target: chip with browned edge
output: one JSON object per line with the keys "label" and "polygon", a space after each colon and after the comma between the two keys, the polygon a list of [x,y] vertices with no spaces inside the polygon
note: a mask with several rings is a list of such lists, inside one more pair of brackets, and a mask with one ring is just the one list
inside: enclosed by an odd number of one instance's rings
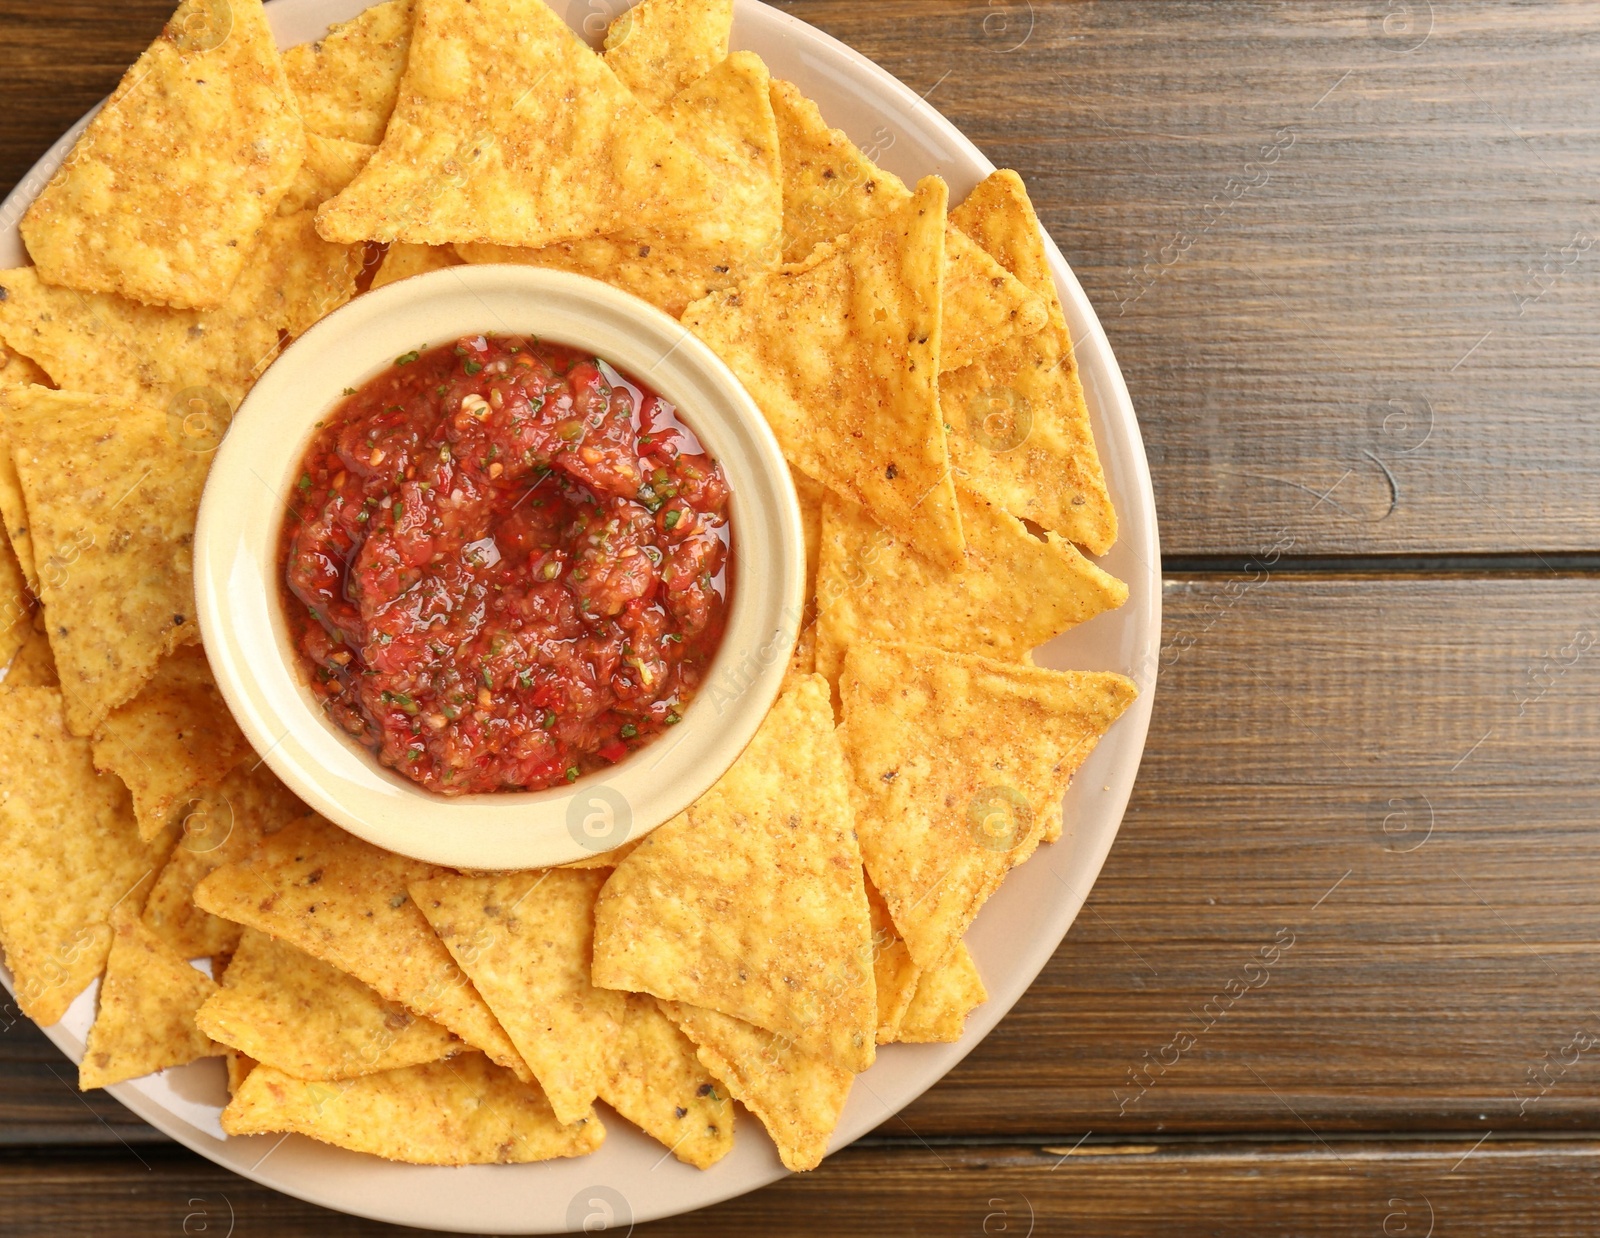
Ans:
{"label": "chip with browned edge", "polygon": [[218,784],[249,750],[213,678],[203,650],[195,647],[181,649],[161,662],[154,675],[136,697],[109,713],[93,736],[96,768],[117,774],[132,792],[141,838],[152,839],[168,824],[179,801],[200,789]]}
{"label": "chip with browned edge", "polygon": [[1073,349],[1038,220],[1021,179],[1012,171],[999,171],[987,178],[951,216],[981,245],[1049,305],[1049,325],[1035,336],[1002,342],[960,373],[944,376],[941,387],[953,465],[968,487],[1008,511],[1056,532],[1100,555],[1116,541],[1117,523],[1097,451]]}
{"label": "chip with browned edge", "polygon": [[646,994],[628,993],[621,1031],[612,1050],[609,1075],[601,1090],[602,1098],[628,1120],[668,1148],[680,1161],[706,1170],[732,1149],[735,1116],[731,1097],[700,1063],[694,1045],[665,1014],[656,998]]}
{"label": "chip with browned edge", "polygon": [[852,770],[858,834],[868,870],[916,964],[929,971],[949,958],[977,912],[1011,868],[1032,854],[1051,806],[1060,801],[1074,772],[1137,693],[1132,682],[1118,674],[1052,671],[916,646],[861,642],[847,652],[840,686],[843,705],[842,735]]}
{"label": "chip with browned edge", "polygon": [[307,817],[272,836],[245,862],[224,865],[210,874],[194,889],[195,902],[204,910],[280,938],[366,983],[384,997],[442,1025],[530,1082],[533,1077],[487,1006],[406,892],[408,883],[434,874],[431,866],[376,848],[316,817]]}
{"label": "chip with browned edge", "polygon": [[960,1040],[965,1028],[965,1020],[972,1010],[987,1000],[988,995],[971,955],[964,943],[959,945],[947,961],[936,968],[921,973],[914,996],[902,1020],[895,1039],[902,1043],[947,1043]]}
{"label": "chip with browned edge", "polygon": [[800,1048],[856,1072],[870,1067],[875,1051],[876,1014],[869,915],[851,819],[847,772],[835,733],[829,686],[815,675],[782,695],[739,760],[687,813],[657,829],[612,873],[597,904],[593,972],[595,983],[717,1009],[793,1039]]}
{"label": "chip with browned edge", "polygon": [[162,33],[131,68],[20,222],[23,239],[44,280],[84,291],[115,293],[149,304],[189,308],[216,307],[225,300],[260,230],[297,174],[304,152],[303,128],[260,0],[184,0]]}
{"label": "chip with browned edge", "polygon": [[538,1080],[559,1120],[570,1123],[586,1117],[606,1078],[608,1057],[621,1029],[624,995],[594,987],[590,975],[596,896],[608,877],[604,871],[548,870],[479,876],[445,873],[410,884],[411,896],[489,1006]]}
{"label": "chip with browned edge", "polygon": [[95,772],[88,740],[75,737],[66,730],[62,695],[52,688],[0,687],[0,699],[11,722],[5,744],[0,745],[0,940],[15,979],[17,1000],[24,1013],[42,1026],[58,1022],[73,999],[101,970],[113,937],[108,918],[125,897],[140,901],[172,841],[168,836],[147,844],[139,840],[130,798],[118,779]]}
{"label": "chip with browned edge", "polygon": [[326,238],[347,243],[363,240],[436,244],[481,241],[530,247],[688,218],[713,208],[718,195],[708,169],[641,103],[542,0],[503,0],[488,6],[465,0],[418,0],[408,61],[397,102],[379,149],[355,181],[320,210],[317,224]]}
{"label": "chip with browned edge", "polygon": [[557,1121],[540,1089],[488,1061],[482,1053],[466,1053],[449,1062],[434,1062],[336,1082],[297,1080],[263,1063],[250,1072],[221,1116],[222,1129],[232,1136],[292,1131],[335,1146],[418,1165],[512,1164],[586,1155],[602,1144],[605,1131],[595,1116],[567,1127]]}
{"label": "chip with browned edge", "polygon": [[662,1003],[664,1010],[696,1045],[701,1064],[762,1122],[778,1149],[783,1165],[794,1172],[809,1170],[821,1163],[854,1081],[854,1074],[825,1060],[803,1054],[787,1038],[726,1015],[681,1003]]}
{"label": "chip with browned edge", "polygon": [[284,67],[308,134],[376,146],[382,140],[406,64],[413,19],[413,0],[385,0],[348,21],[333,25],[321,39],[289,49],[283,56]]}
{"label": "chip with browned edge", "polygon": [[930,555],[958,565],[962,562],[962,531],[944,440],[937,381],[947,188],[941,179],[928,177],[904,206],[881,218],[867,220],[833,246],[820,247],[808,261],[709,296],[689,307],[683,322],[713,348],[743,382],[769,422],[789,462],[839,494],[868,508],[875,518]]}
{"label": "chip with browned edge", "polygon": [[222,979],[222,985],[198,1011],[196,1022],[211,1038],[267,1065],[303,1080],[336,1080],[362,1076],[446,1058],[466,1048],[441,1025],[415,1015],[397,1003],[386,1001],[364,983],[285,942],[246,928]]}
{"label": "chip with browned edge", "polygon": [[27,506],[48,630],[73,731],[91,735],[111,710],[133,698],[155,672],[160,659],[182,644],[198,642],[192,575],[193,528],[207,469],[207,458],[177,443],[165,411],[84,394],[32,388],[10,399],[3,412]]}
{"label": "chip with browned edge", "polygon": [[674,95],[711,70],[729,55],[734,0],[641,0],[615,18],[606,30],[604,59],[618,77],[650,110],[663,109]]}
{"label": "chip with browned edge", "polygon": [[850,502],[832,496],[826,506],[817,583],[818,628],[817,670],[836,679],[847,647],[860,640],[902,641],[1020,661],[1029,651],[1062,632],[1126,601],[1128,587],[1084,557],[1071,543],[1052,533],[1036,539],[1019,521],[957,487],[966,547],[965,564],[958,570],[926,558]]}
{"label": "chip with browned edge", "polygon": [[79,1089],[99,1088],[223,1052],[195,1023],[195,1014],[205,1000],[218,989],[211,978],[174,953],[138,922],[137,909],[122,905],[113,919],[114,934],[98,996],[98,1011],[79,1066]]}

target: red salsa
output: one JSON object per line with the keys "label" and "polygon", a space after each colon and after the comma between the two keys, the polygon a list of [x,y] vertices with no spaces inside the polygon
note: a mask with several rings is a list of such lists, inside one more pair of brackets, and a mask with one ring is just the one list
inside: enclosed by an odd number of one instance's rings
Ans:
{"label": "red salsa", "polygon": [[402,356],[320,422],[290,499],[281,545],[286,611],[313,685],[334,720],[390,766],[425,787],[448,795],[546,788],[618,761],[678,721],[705,676],[723,635],[729,588],[728,488],[722,470],[657,394],[588,353],[516,336],[478,336]]}

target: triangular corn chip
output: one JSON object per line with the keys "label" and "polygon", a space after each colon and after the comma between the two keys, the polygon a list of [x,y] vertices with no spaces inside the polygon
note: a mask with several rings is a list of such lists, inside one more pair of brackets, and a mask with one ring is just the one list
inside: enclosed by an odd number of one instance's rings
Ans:
{"label": "triangular corn chip", "polygon": [[315,211],[322,203],[335,196],[354,179],[376,150],[376,145],[308,133],[306,155],[294,182],[278,206],[278,215],[288,215],[307,210]]}
{"label": "triangular corn chip", "polygon": [[308,134],[376,146],[381,141],[395,102],[407,59],[413,19],[413,0],[389,0],[371,7],[349,21],[333,25],[321,39],[289,49],[283,56],[285,70]]}
{"label": "triangular corn chip", "polygon": [[[783,180],[784,262],[804,262],[821,243],[834,241],[866,220],[881,218],[902,206],[911,194],[900,179],[880,169],[840,131],[828,127],[814,103],[788,82],[773,81],[772,99],[778,128]],[[1047,324],[1047,310],[1043,301],[951,223],[947,229],[940,372],[958,369],[1007,340],[1029,337]]]}
{"label": "triangular corn chip", "polygon": [[613,1048],[609,1075],[600,1096],[630,1122],[671,1150],[680,1161],[706,1170],[732,1149],[735,1116],[731,1098],[701,1065],[694,1045],[663,1012],[657,999],[645,994],[628,993],[621,1031]]}
{"label": "triangular corn chip", "polygon": [[251,1071],[260,1063],[232,1048],[225,1048],[224,1054],[227,1071],[227,1087],[230,1098],[236,1095]]}
{"label": "triangular corn chip", "polygon": [[784,1167],[797,1172],[816,1168],[826,1154],[828,1140],[838,1123],[854,1079],[852,1073],[822,1059],[801,1054],[787,1039],[726,1015],[681,1003],[663,1003],[663,1009],[698,1047],[699,1062],[760,1120],[777,1146]]}
{"label": "triangular corn chip", "polygon": [[34,633],[32,621],[33,609],[33,596],[27,579],[9,541],[0,536],[0,664],[8,664]]}
{"label": "triangular corn chip", "polygon": [[842,734],[853,775],[858,832],[866,866],[917,966],[931,970],[945,961],[1008,870],[1032,854],[1049,807],[1061,799],[1073,774],[1137,693],[1132,682],[1117,674],[1050,671],[916,646],[861,643],[851,646],[840,683],[843,711]]}
{"label": "triangular corn chip", "polygon": [[142,921],[179,956],[189,959],[231,951],[237,944],[242,930],[238,924],[203,911],[193,903],[193,891],[200,881],[221,865],[247,860],[264,839],[309,812],[252,752],[217,785],[182,801],[173,815],[179,828],[178,841],[157,877],[145,903]]}
{"label": "triangular corn chip", "polygon": [[364,259],[364,247],[340,245],[326,241],[317,232],[315,211],[305,210],[270,220],[263,233],[263,252],[273,255],[273,268],[253,267],[240,278],[241,288],[260,280],[260,294],[252,299],[259,309],[291,336],[297,336],[353,298]]}
{"label": "triangular corn chip", "polygon": [[246,863],[225,865],[209,875],[194,889],[195,902],[204,910],[280,938],[369,985],[383,997],[443,1026],[531,1082],[532,1076],[488,1008],[409,897],[406,886],[435,872],[429,865],[380,850],[315,817],[307,817],[270,837]]}
{"label": "triangular corn chip", "polygon": [[199,1011],[195,1022],[214,1040],[302,1080],[333,1080],[353,1078],[446,1058],[465,1048],[440,1025],[414,1015],[397,1003],[388,1002],[359,980],[268,934],[246,929],[223,976],[222,984]]}
{"label": "triangular corn chip", "polygon": [[635,227],[616,234],[527,249],[497,245],[462,245],[459,252],[471,263],[510,262],[569,271],[599,279],[630,292],[677,317],[698,298],[778,266],[782,209],[776,128],[770,101],[769,74],[757,55],[738,52],[679,94],[663,115],[686,145],[706,162],[723,194],[713,210],[663,227]]}
{"label": "triangular corn chip", "polygon": [[1128,587],[1085,558],[1071,543],[1054,534],[1035,539],[1019,521],[957,487],[967,554],[964,566],[956,570],[921,555],[855,505],[833,496],[826,507],[817,585],[818,619],[817,668],[836,680],[846,648],[860,640],[903,641],[1017,661],[1059,633],[1126,602]]}
{"label": "triangular corn chip", "polygon": [[895,1039],[902,1043],[948,1043],[960,1040],[964,1032],[966,1018],[972,1010],[987,1000],[988,994],[966,945],[961,944],[944,964],[920,974],[914,997],[901,1022]]}
{"label": "triangular corn chip", "polygon": [[371,284],[373,290],[412,276],[459,265],[464,261],[450,246],[432,246],[397,243],[388,248]]}
{"label": "triangular corn chip", "polygon": [[895,929],[887,908],[872,882],[867,878],[866,885],[873,935],[873,955],[878,1011],[877,1044],[887,1044],[897,1039],[901,1023],[917,989],[920,972]]}
{"label": "triangular corn chip", "polygon": [[0,345],[0,393],[33,385],[49,385],[48,375],[28,357]]}
{"label": "triangular corn chip", "polygon": [[645,106],[655,111],[664,108],[674,95],[710,71],[728,56],[734,0],[641,0],[612,21],[606,32],[604,58],[617,76]]}
{"label": "triangular corn chip", "polygon": [[829,689],[815,676],[781,697],[740,759],[686,814],[652,832],[612,874],[596,908],[594,979],[597,984],[708,1006],[788,1036],[804,1050],[859,1072],[871,1064],[875,1050],[876,1002],[873,986],[870,921],[851,821],[847,776],[835,733]]}
{"label": "triangular corn chip", "polygon": [[110,914],[124,897],[139,903],[171,843],[170,837],[141,844],[127,791],[115,777],[95,772],[88,740],[74,737],[66,729],[61,694],[51,688],[4,687],[0,695],[12,724],[0,752],[0,939],[16,982],[16,998],[23,1012],[42,1026],[58,1022],[70,1003],[102,969],[111,940]]}
{"label": "triangular corn chip", "polygon": [[103,1087],[223,1052],[195,1024],[195,1012],[218,988],[211,978],[171,951],[138,923],[137,912],[124,905],[115,916],[114,934],[98,996],[98,1011],[78,1070],[81,1090]]}
{"label": "triangular corn chip", "polygon": [[198,639],[192,578],[193,528],[207,469],[207,457],[175,442],[166,412],[89,395],[33,388],[11,399],[4,416],[25,496],[49,634],[67,704],[67,717],[76,734],[92,734],[111,710],[131,699],[150,679],[162,657]]}
{"label": "triangular corn chip", "polygon": [[5,409],[9,399],[15,398],[19,387],[9,396],[0,390],[0,518],[30,595],[38,596],[38,581],[24,495],[4,429]]}
{"label": "triangular corn chip", "polygon": [[247,258],[253,241],[296,175],[304,152],[303,130],[260,0],[184,0],[160,36],[134,64],[20,223],[24,241],[43,278],[53,284],[94,292],[114,293],[150,304],[189,308],[213,308],[223,303]]}
{"label": "triangular corn chip", "polygon": [[338,1082],[301,1081],[263,1064],[252,1070],[220,1117],[223,1128],[230,1136],[292,1131],[325,1143],[415,1165],[450,1165],[526,1163],[589,1154],[602,1144],[605,1131],[596,1117],[567,1127],[557,1122],[541,1091],[475,1053],[467,1053],[452,1061],[429,1063]]}
{"label": "triangular corn chip", "polygon": [[217,687],[202,649],[185,648],[163,660],[140,694],[108,715],[94,735],[94,757],[98,769],[117,774],[132,792],[141,838],[152,839],[168,824],[179,801],[200,789],[220,782],[249,749]]}
{"label": "triangular corn chip", "polygon": [[59,688],[59,681],[47,637],[35,627],[28,635],[21,647],[7,668],[4,683],[4,687],[42,687]]}
{"label": "triangular corn chip", "polygon": [[323,236],[346,243],[364,240],[437,244],[480,241],[532,247],[639,226],[657,226],[707,211],[718,197],[708,171],[541,0],[503,0],[488,6],[465,0],[418,0],[407,67],[382,144],[361,175],[318,213]]}
{"label": "triangular corn chip", "polygon": [[877,519],[935,557],[961,562],[962,536],[936,393],[947,189],[940,179],[929,177],[902,208],[880,219],[868,220],[834,246],[820,248],[809,261],[712,295],[690,307],[683,320],[727,362],[763,411],[790,463],[836,492],[867,507]]}
{"label": "triangular corn chip", "polygon": [[951,217],[1008,270],[1045,300],[1049,310],[1049,326],[1033,337],[1005,342],[959,373],[944,376],[941,388],[953,464],[966,485],[1007,511],[1052,530],[1100,555],[1116,541],[1117,524],[1094,439],[1067,327],[1046,254],[1041,227],[1019,176],[1002,170],[988,177]]}
{"label": "triangular corn chip", "polygon": [[625,1002],[622,994],[595,988],[590,979],[595,899],[608,874],[601,872],[551,870],[480,876],[447,873],[410,884],[411,897],[479,991],[544,1090],[560,1122],[571,1123],[587,1115],[606,1078],[608,1053],[619,1035]]}

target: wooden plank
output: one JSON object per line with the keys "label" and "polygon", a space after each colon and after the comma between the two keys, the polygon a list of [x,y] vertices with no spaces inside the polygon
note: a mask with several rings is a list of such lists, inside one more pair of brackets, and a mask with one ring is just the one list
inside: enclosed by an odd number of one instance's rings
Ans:
{"label": "wooden plank", "polygon": [[[688,1217],[634,1226],[638,1238],[735,1235],[931,1236],[1089,1233],[1101,1238],[1316,1233],[1321,1238],[1466,1232],[1546,1238],[1591,1234],[1596,1206],[1600,1148],[1594,1141],[1507,1143],[1440,1142],[1319,1144],[1310,1140],[1289,1144],[1086,1145],[1068,1158],[1065,1147],[856,1147],[832,1157],[818,1170]],[[130,1156],[71,1160],[38,1158],[0,1163],[0,1204],[9,1238],[163,1238],[175,1234],[270,1234],[277,1238],[396,1235],[418,1232],[344,1217],[276,1194],[183,1153],[145,1156],[148,1169]],[[627,1200],[611,1203],[611,1234],[629,1233]],[[645,1183],[630,1195],[642,1202]]]}

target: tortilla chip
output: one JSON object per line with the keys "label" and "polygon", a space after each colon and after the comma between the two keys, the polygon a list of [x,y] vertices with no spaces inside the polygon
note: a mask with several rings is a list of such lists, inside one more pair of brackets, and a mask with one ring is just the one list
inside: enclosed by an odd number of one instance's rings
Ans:
{"label": "tortilla chip", "polygon": [[12,399],[4,414],[26,501],[50,639],[73,732],[90,736],[111,710],[132,698],[152,676],[161,658],[182,644],[198,642],[192,579],[193,528],[207,469],[207,457],[174,443],[166,412],[89,395],[32,388]]}
{"label": "tortilla chip", "polygon": [[202,788],[217,785],[250,749],[217,689],[203,650],[196,647],[181,650],[161,662],[152,679],[137,696],[108,715],[94,735],[94,756],[97,768],[117,774],[132,792],[141,839],[152,839],[167,825],[179,800]]}
{"label": "tortilla chip", "polygon": [[354,182],[319,211],[318,228],[327,239],[348,243],[364,240],[434,244],[485,242],[533,247],[640,226],[662,226],[712,209],[718,196],[707,168],[677,140],[664,123],[649,113],[542,0],[503,0],[489,7],[466,0],[419,0],[406,72],[401,80],[398,100],[378,152]]}
{"label": "tortilla chip", "polygon": [[[784,262],[805,262],[820,244],[834,241],[869,219],[880,219],[901,208],[911,195],[901,180],[879,168],[839,130],[828,128],[815,104],[791,84],[780,80],[772,82],[772,99],[778,128],[783,176]],[[947,229],[940,370],[945,373],[967,364],[1005,340],[1029,337],[1047,324],[1045,303],[951,223]]]}
{"label": "tortilla chip", "polygon": [[376,150],[376,144],[353,141],[308,133],[306,155],[294,182],[278,206],[278,215],[288,215],[305,210],[315,210],[324,202],[335,196],[352,181]]}
{"label": "tortilla chip", "polygon": [[183,801],[173,817],[181,827],[177,843],[157,878],[144,907],[143,923],[181,957],[190,959],[232,951],[239,942],[241,926],[202,910],[193,903],[193,891],[200,881],[221,865],[247,860],[264,839],[309,812],[269,769],[250,754],[217,785]]}
{"label": "tortilla chip", "polygon": [[373,290],[412,276],[459,265],[464,261],[452,247],[415,245],[396,243],[388,248],[371,284]]}
{"label": "tortilla chip", "polygon": [[603,872],[550,870],[479,876],[448,873],[410,884],[411,896],[489,1006],[536,1077],[559,1121],[570,1124],[588,1115],[606,1077],[609,1052],[621,1029],[624,995],[595,988],[590,978],[595,898],[608,876]]}
{"label": "tortilla chip", "polygon": [[29,358],[19,353],[0,347],[0,393],[33,385],[49,385],[49,376]]}
{"label": "tortilla chip", "polygon": [[254,1068],[220,1117],[223,1128],[230,1136],[292,1131],[325,1143],[410,1164],[448,1165],[524,1163],[589,1154],[601,1145],[605,1131],[596,1117],[567,1127],[558,1123],[542,1093],[476,1053],[467,1053],[452,1061],[429,1063],[338,1082],[301,1081],[263,1064]]}
{"label": "tortilla chip", "polygon": [[864,510],[834,496],[826,506],[818,579],[818,671],[836,680],[847,647],[860,640],[903,641],[1009,660],[1025,660],[1029,651],[1062,632],[1127,601],[1128,587],[1082,556],[1071,543],[1054,534],[1035,539],[1018,520],[957,488],[966,548],[966,565],[958,571],[929,560],[874,522]]}
{"label": "tortilla chip", "polygon": [[1096,447],[1062,307],[1058,298],[1039,222],[1019,176],[1003,170],[988,177],[951,217],[1023,283],[1044,298],[1050,312],[1047,329],[1028,339],[1005,342],[959,373],[946,376],[941,386],[953,465],[967,486],[1017,517],[1028,519],[1102,555],[1117,539],[1117,521]]}
{"label": "tortilla chip", "polygon": [[708,1169],[732,1149],[735,1116],[731,1098],[700,1064],[694,1045],[663,1012],[657,1000],[649,995],[628,993],[620,1033],[613,1048],[609,1075],[600,1094],[619,1114],[671,1150],[676,1159],[700,1169]]}
{"label": "tortilla chip", "polygon": [[237,1094],[248,1075],[259,1063],[248,1056],[230,1048],[225,1048],[224,1055],[227,1071],[227,1087],[230,1098]]}
{"label": "tortilla chip", "polygon": [[618,16],[606,31],[604,59],[620,80],[649,110],[660,111],[679,92],[728,58],[733,14],[733,0],[643,0]]}
{"label": "tortilla chip", "polygon": [[272,836],[245,862],[224,865],[199,882],[193,898],[202,909],[282,939],[369,985],[385,998],[438,1023],[531,1081],[532,1076],[497,1021],[407,893],[407,883],[433,875],[432,866],[378,849],[316,817],[306,817]]}
{"label": "tortilla chip", "polygon": [[333,25],[320,40],[289,49],[283,56],[284,67],[308,134],[374,146],[382,140],[407,61],[413,18],[413,0],[389,0],[371,7],[350,21]]}
{"label": "tortilla chip", "polygon": [[286,943],[246,928],[220,987],[199,1010],[195,1022],[213,1039],[298,1079],[326,1081],[348,1079],[446,1058],[465,1048],[439,1024],[416,1016],[398,1004],[386,1001],[364,983]]}
{"label": "tortilla chip", "polygon": [[945,964],[921,974],[914,997],[901,1022],[896,1040],[902,1043],[948,1043],[960,1040],[964,1032],[966,1019],[970,1012],[989,998],[974,962],[965,944],[960,944]]}
{"label": "tortilla chip", "polygon": [[612,874],[595,909],[594,983],[707,1006],[792,1037],[802,1050],[859,1071],[874,1060],[876,1016],[869,917],[850,813],[848,778],[834,728],[829,688],[814,676],[780,698],[739,760],[687,813],[652,832]]}
{"label": "tortilla chip", "polygon": [[0,538],[0,663],[9,663],[34,633],[32,624],[33,606],[33,595],[26,577],[9,542],[4,538]]}
{"label": "tortilla chip", "polygon": [[920,971],[912,961],[908,950],[894,928],[893,922],[880,894],[868,878],[866,885],[873,935],[873,955],[878,1014],[877,1044],[887,1044],[897,1039],[902,1021],[917,989]]}
{"label": "tortilla chip", "polygon": [[364,247],[335,244],[324,240],[316,230],[316,212],[308,210],[270,220],[264,233],[263,251],[273,255],[272,265],[253,268],[241,278],[241,286],[259,279],[261,292],[252,299],[268,317],[291,336],[297,336],[353,298],[364,261]]}
{"label": "tortilla chip", "polygon": [[681,1003],[663,1003],[663,1009],[697,1045],[700,1063],[760,1120],[777,1146],[784,1167],[797,1172],[816,1168],[826,1154],[828,1140],[836,1127],[854,1079],[852,1073],[822,1059],[803,1055],[787,1039],[723,1014]]}
{"label": "tortilla chip", "polygon": [[12,551],[30,594],[36,597],[38,592],[38,582],[33,549],[24,496],[4,428],[4,412],[9,398],[4,391],[0,391],[0,516]]}
{"label": "tortilla chip", "polygon": [[934,556],[961,563],[962,533],[945,447],[937,388],[946,188],[943,181],[930,176],[902,209],[883,219],[866,221],[835,246],[821,248],[805,265],[789,267],[696,302],[682,319],[733,369],[763,411],[791,464],[840,494],[866,506],[876,518]]}
{"label": "tortilla chip", "polygon": [[304,133],[260,0],[184,0],[160,36],[134,64],[21,221],[23,240],[42,277],[52,284],[181,308],[219,307],[239,275],[256,235],[293,181],[304,154]]}
{"label": "tortilla chip", "polygon": [[944,962],[1009,869],[1032,855],[1049,806],[1061,799],[1073,774],[1137,693],[1131,680],[1109,673],[1051,671],[916,646],[860,642],[848,650],[840,686],[843,705],[842,736],[852,769],[857,828],[868,871],[917,965],[928,971]]}
{"label": "tortilla chip", "polygon": [[4,687],[42,687],[59,688],[59,680],[49,646],[48,638],[40,631],[35,628],[29,632],[20,649],[7,668],[4,680]]}
{"label": "tortilla chip", "polygon": [[599,279],[632,293],[676,317],[702,296],[778,266],[782,208],[776,129],[770,101],[770,76],[758,56],[745,52],[734,54],[676,97],[664,115],[685,145],[706,162],[723,193],[715,209],[665,227],[650,226],[533,249],[494,245],[462,245],[459,253],[471,263],[508,262],[569,271]]}
{"label": "tortilla chip", "polygon": [[829,493],[826,488],[797,470],[791,469],[801,515],[802,530],[806,549],[806,588],[799,632],[781,690],[787,692],[798,680],[816,673],[817,621],[816,586],[818,558],[820,546],[823,507]]}
{"label": "tortilla chip", "polygon": [[211,978],[174,953],[139,924],[136,911],[123,906],[114,917],[114,933],[98,998],[98,1009],[79,1068],[80,1090],[100,1088],[223,1052],[195,1025],[195,1013],[217,987]]}
{"label": "tortilla chip", "polygon": [[149,844],[140,843],[128,792],[115,777],[95,773],[88,740],[74,737],[66,730],[61,693],[49,688],[4,687],[0,692],[10,724],[5,745],[0,745],[0,938],[16,982],[16,998],[23,1012],[43,1027],[59,1020],[73,1000],[101,970],[112,940],[109,918],[115,906],[153,876],[172,840],[168,837]]}

